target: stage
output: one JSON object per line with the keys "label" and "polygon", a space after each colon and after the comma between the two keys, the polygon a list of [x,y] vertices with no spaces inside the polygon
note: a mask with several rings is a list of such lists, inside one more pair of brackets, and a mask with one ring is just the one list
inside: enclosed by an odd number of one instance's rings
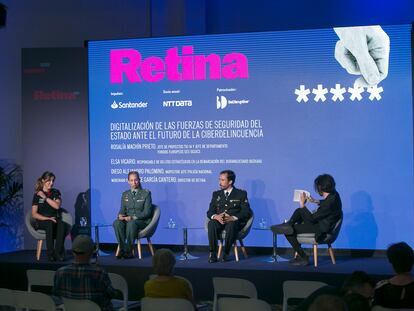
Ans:
{"label": "stage", "polygon": [[[309,280],[322,281],[332,285],[340,286],[345,278],[355,270],[362,270],[368,273],[376,281],[386,278],[393,274],[392,268],[385,257],[358,258],[349,256],[337,256],[337,264],[333,265],[328,256],[319,256],[318,267],[311,265],[304,267],[292,267],[287,262],[271,263],[266,261],[270,256],[252,255],[246,259],[241,258],[239,262],[216,263],[212,264],[208,263],[208,252],[195,252],[191,254],[200,257],[194,260],[177,261],[175,274],[185,277],[191,281],[194,289],[195,298],[199,301],[211,301],[213,297],[213,291],[212,278],[216,276],[242,278],[252,281],[257,287],[259,298],[273,304],[282,304],[282,283],[286,280]],[[41,269],[54,270],[71,262],[71,257],[65,262],[47,262],[44,250],[40,261],[36,262],[34,249],[10,253],[0,254],[0,287],[27,290],[26,269]],[[127,260],[123,259],[119,260],[112,254],[108,256],[101,256],[98,261],[107,271],[123,275],[128,283],[130,300],[139,300],[143,295],[143,284],[152,273],[151,262],[151,256],[145,252],[142,260],[136,258]],[[177,256],[181,255],[177,251]]]}

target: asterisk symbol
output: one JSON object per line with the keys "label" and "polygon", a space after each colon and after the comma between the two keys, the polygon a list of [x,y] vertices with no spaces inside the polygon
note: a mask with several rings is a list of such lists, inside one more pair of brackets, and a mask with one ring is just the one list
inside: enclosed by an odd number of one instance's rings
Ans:
{"label": "asterisk symbol", "polygon": [[305,102],[309,101],[308,100],[307,94],[308,95],[310,94],[310,90],[309,89],[305,89],[305,86],[301,84],[299,89],[295,89],[295,94],[298,96],[296,100],[297,102],[301,102],[303,100]]}
{"label": "asterisk symbol", "polygon": [[369,99],[372,101],[373,101],[375,97],[376,100],[380,100],[382,98],[380,94],[381,93],[383,92],[383,88],[381,87],[377,88],[379,87],[376,85],[373,86],[368,88],[367,91],[369,93],[370,93]]}
{"label": "asterisk symbol", "polygon": [[330,89],[330,93],[333,94],[332,99],[334,101],[338,100],[339,98],[339,101],[343,101],[344,99],[344,98],[343,94],[346,93],[346,89],[345,88],[341,88],[340,84],[336,84],[335,87]]}
{"label": "asterisk symbol", "polygon": [[348,91],[351,95],[350,98],[353,102],[356,98],[359,102],[362,98],[361,93],[363,93],[365,88],[356,86],[354,88],[350,87],[349,86]]}
{"label": "asterisk symbol", "polygon": [[312,92],[314,94],[315,94],[314,100],[317,102],[321,99],[323,103],[326,99],[325,94],[329,93],[327,92],[329,91],[325,88],[323,88],[322,84],[318,84],[317,89],[313,89]]}

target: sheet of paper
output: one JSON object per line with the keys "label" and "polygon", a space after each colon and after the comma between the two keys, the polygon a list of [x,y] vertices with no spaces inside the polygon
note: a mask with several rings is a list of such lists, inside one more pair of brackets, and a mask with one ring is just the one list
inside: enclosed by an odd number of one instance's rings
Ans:
{"label": "sheet of paper", "polygon": [[300,201],[300,197],[301,193],[303,193],[304,192],[308,198],[310,196],[310,192],[305,190],[303,190],[295,189],[294,192],[293,196],[293,200],[294,202],[298,202]]}

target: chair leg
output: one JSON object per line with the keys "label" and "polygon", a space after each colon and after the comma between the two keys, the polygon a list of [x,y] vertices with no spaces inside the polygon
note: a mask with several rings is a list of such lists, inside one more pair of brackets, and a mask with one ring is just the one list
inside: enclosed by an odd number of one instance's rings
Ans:
{"label": "chair leg", "polygon": [[219,259],[220,258],[222,250],[222,247],[223,245],[221,240],[219,240],[219,244],[218,253],[217,255]]}
{"label": "chair leg", "polygon": [[140,259],[142,259],[141,247],[141,243],[139,238],[137,241],[138,253],[139,260]]}
{"label": "chair leg", "polygon": [[116,251],[115,256],[118,256],[120,252],[120,246],[118,243]]}
{"label": "chair leg", "polygon": [[152,256],[154,256],[154,251],[153,246],[151,242],[150,238],[147,238],[148,246],[150,250]]}
{"label": "chair leg", "polygon": [[243,242],[244,241],[240,239],[239,241],[243,254],[245,258],[248,258],[247,252]]}
{"label": "chair leg", "polygon": [[237,241],[235,241],[234,244],[234,252],[236,260],[237,263],[239,260],[237,245]]}
{"label": "chair leg", "polygon": [[318,251],[317,244],[314,244],[313,247],[314,262],[314,266],[317,267],[318,263]]}
{"label": "chair leg", "polygon": [[332,264],[336,264],[336,262],[333,250],[331,246],[332,245],[328,245],[328,251],[331,258]]}
{"label": "chair leg", "polygon": [[41,252],[43,243],[43,240],[38,240],[37,242],[36,257],[37,261],[41,260],[40,259]]}

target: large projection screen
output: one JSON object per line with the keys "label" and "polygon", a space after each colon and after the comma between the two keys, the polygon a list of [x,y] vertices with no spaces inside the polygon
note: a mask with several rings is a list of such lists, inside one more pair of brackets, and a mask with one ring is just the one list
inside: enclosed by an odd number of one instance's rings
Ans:
{"label": "large projection screen", "polygon": [[[230,169],[236,172],[236,187],[246,190],[255,216],[254,227],[279,223],[289,217],[298,204],[292,200],[294,189],[303,189],[318,197],[313,188],[313,179],[322,172],[334,176],[343,203],[344,223],[335,247],[349,249],[385,249],[390,243],[403,240],[413,244],[413,134],[411,44],[411,24],[337,29],[328,29],[99,41],[89,42],[89,120],[92,223],[112,224],[120,208],[121,193],[128,189],[127,174],[131,169],[139,171],[143,187],[151,191],[153,200],[161,209],[161,221],[152,242],[162,244],[179,244],[182,240],[182,231],[168,229],[167,224],[172,218],[178,228],[189,227],[189,244],[207,245],[207,235],[203,228],[212,192],[218,189],[218,175],[221,170]],[[248,246],[271,246],[271,232],[252,230],[246,240]],[[101,228],[101,242],[115,242],[114,230],[110,226]],[[287,245],[286,239],[280,239],[279,245]]]}

